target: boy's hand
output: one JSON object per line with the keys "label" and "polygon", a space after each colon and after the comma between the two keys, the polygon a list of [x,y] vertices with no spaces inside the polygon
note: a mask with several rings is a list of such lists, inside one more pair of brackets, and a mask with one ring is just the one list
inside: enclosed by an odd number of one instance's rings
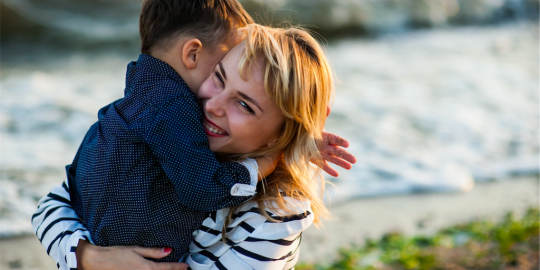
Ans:
{"label": "boy's hand", "polygon": [[259,171],[259,175],[258,179],[259,181],[265,178],[271,174],[275,169],[283,152],[279,151],[271,155],[257,158],[255,159],[257,163]]}
{"label": "boy's hand", "polygon": [[349,146],[349,142],[343,138],[337,135],[323,131],[323,137],[322,141],[319,146],[319,151],[321,155],[323,160],[311,160],[311,162],[318,166],[324,171],[330,175],[336,177],[339,175],[337,171],[332,168],[328,163],[329,162],[333,163],[339,166],[348,170],[352,168],[352,164],[356,163],[356,157],[344,149]]}

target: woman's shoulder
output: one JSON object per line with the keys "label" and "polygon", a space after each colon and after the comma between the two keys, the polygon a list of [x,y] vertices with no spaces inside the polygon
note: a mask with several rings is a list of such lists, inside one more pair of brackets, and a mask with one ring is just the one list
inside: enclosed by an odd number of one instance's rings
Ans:
{"label": "woman's shoulder", "polygon": [[305,214],[307,215],[312,214],[311,203],[308,199],[295,198],[284,196],[281,204],[276,201],[267,201],[264,203],[266,211],[272,214],[272,216],[281,217],[285,217],[294,215]]}
{"label": "woman's shoulder", "polygon": [[[294,215],[305,214],[307,215],[312,214],[311,203],[308,199],[293,198],[291,197],[283,196],[282,205],[276,201],[267,200],[263,202],[264,207],[263,211],[270,217],[285,217]],[[247,213],[256,213],[262,216],[259,205],[256,201],[248,201],[236,210],[237,214],[232,217],[240,217],[238,213],[242,214]]]}
{"label": "woman's shoulder", "polygon": [[289,240],[294,239],[301,233],[309,228],[313,224],[314,216],[310,201],[308,200],[303,200],[287,197],[283,197],[287,207],[283,209],[283,205],[279,205],[275,202],[265,202],[265,210],[270,218],[266,217],[266,221],[252,233],[252,237],[263,239],[287,239]]}
{"label": "woman's shoulder", "polygon": [[[289,237],[297,235],[305,230],[313,224],[314,216],[310,201],[288,197],[284,197],[285,207],[276,202],[266,201],[264,204],[266,215],[261,214],[258,203],[256,202],[248,202],[237,212],[243,216],[239,219],[235,219],[233,223],[239,224],[247,219],[259,220],[259,225],[251,232],[251,236],[264,239],[288,239]],[[248,212],[254,213],[251,217],[244,214]]]}

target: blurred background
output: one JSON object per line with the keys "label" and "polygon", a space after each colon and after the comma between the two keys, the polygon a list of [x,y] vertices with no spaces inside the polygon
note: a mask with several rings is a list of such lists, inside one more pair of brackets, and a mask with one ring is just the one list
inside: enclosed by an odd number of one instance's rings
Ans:
{"label": "blurred background", "polygon": [[[520,177],[539,178],[539,0],[239,0],[258,22],[276,24],[285,21],[306,26],[319,34],[338,79],[335,101],[326,129],[350,140],[350,151],[359,158],[351,171],[341,170],[338,178],[327,177],[338,189],[330,188],[326,195],[336,205],[358,198],[376,197],[400,194],[433,194],[470,192],[481,182],[517,181]],[[139,55],[138,17],[142,1],[126,0],[1,0],[0,185],[0,238],[31,234],[30,218],[40,198],[65,179],[64,166],[70,163],[88,127],[96,121],[99,108],[123,96],[125,66]]]}

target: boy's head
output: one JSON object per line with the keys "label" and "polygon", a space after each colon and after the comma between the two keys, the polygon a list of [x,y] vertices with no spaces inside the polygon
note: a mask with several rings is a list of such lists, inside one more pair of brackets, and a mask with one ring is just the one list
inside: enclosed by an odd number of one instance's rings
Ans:
{"label": "boy's head", "polygon": [[202,81],[207,78],[213,65],[229,50],[239,42],[238,38],[231,34],[234,30],[254,22],[237,0],[144,0],[139,23],[139,27],[142,44],[141,53],[151,55],[171,65],[186,81],[192,90],[196,92]]}

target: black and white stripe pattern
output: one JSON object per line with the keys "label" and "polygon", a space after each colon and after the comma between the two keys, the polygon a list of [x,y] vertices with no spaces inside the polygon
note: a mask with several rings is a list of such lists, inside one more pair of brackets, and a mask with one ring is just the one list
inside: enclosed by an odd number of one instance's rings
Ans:
{"label": "black and white stripe pattern", "polygon": [[232,223],[228,226],[226,241],[222,240],[222,229],[224,217],[228,215],[228,209],[218,210],[209,216],[198,231],[190,247],[190,253],[185,260],[194,270],[202,269],[293,269],[298,259],[299,247],[301,240],[301,233],[313,223],[313,214],[308,202],[293,201],[289,197],[289,203],[298,203],[297,213],[293,215],[285,215],[266,210],[269,215],[280,222],[273,222],[260,214],[256,203],[250,202],[245,203],[233,217]]}
{"label": "black and white stripe pattern", "polygon": [[69,191],[67,181],[60,186],[55,186],[49,194],[40,200],[37,211],[32,217],[32,224],[34,232],[48,253],[56,262],[58,268],[68,270],[73,269],[77,269],[77,262],[75,252],[79,240],[83,239],[92,242],[90,238],[90,234],[82,224],[79,218],[71,207]]}
{"label": "black and white stripe pattern", "polygon": [[[256,203],[250,202],[244,203],[237,213],[233,214],[233,219],[227,229],[227,235],[225,244],[222,240],[222,228],[224,220],[228,213],[228,209],[224,209],[213,212],[206,218],[198,231],[194,232],[195,237],[190,246],[190,254],[186,254],[185,261],[193,270],[204,269],[293,269],[298,259],[301,233],[311,225],[314,217],[308,201],[298,201],[287,198],[289,205],[297,205],[295,214],[291,215],[267,210],[268,215],[280,222],[273,222],[260,214]],[[62,185],[54,187],[52,191],[47,196],[40,200],[38,209],[32,218],[33,228],[38,238],[49,254],[57,263],[58,268],[64,270],[77,269],[77,263],[75,252],[79,240],[84,239],[92,242],[90,234],[82,224],[72,208],[70,203],[69,188],[66,182]]]}

